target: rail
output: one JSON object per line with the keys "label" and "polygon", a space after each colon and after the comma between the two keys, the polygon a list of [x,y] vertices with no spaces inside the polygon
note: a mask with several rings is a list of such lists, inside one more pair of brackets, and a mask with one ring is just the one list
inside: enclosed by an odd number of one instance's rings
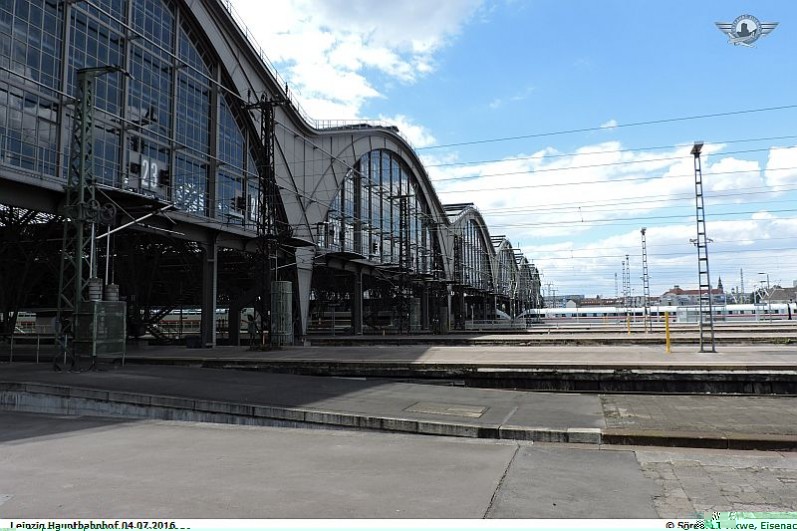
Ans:
{"label": "rail", "polygon": [[525,319],[517,319],[513,320],[501,319],[496,320],[469,320],[464,322],[464,329],[467,330],[477,331],[490,330],[527,330],[527,324]]}

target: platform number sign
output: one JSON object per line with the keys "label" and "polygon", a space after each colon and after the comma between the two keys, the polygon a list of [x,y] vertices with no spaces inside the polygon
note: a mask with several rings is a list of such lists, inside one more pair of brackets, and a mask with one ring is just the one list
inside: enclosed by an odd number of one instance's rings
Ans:
{"label": "platform number sign", "polygon": [[161,161],[141,155],[137,154],[137,157],[131,157],[130,170],[130,183],[133,189],[137,189],[153,191],[157,191],[162,187],[169,187],[169,173],[167,170],[167,165]]}
{"label": "platform number sign", "polygon": [[159,168],[158,161],[141,157],[140,170],[141,185],[143,188],[152,189],[159,186]]}

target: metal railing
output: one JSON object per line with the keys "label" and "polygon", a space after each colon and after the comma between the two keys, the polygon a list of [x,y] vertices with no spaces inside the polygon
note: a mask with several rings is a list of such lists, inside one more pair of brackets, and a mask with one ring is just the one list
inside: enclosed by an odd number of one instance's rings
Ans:
{"label": "metal railing", "polygon": [[32,350],[35,355],[35,363],[39,363],[41,354],[46,350],[48,353],[52,353],[55,342],[55,336],[53,332],[52,326],[36,325],[34,331],[16,331],[4,338],[9,344],[7,350],[0,341],[0,360],[7,359],[9,363],[14,361],[15,349],[18,354],[30,354]]}

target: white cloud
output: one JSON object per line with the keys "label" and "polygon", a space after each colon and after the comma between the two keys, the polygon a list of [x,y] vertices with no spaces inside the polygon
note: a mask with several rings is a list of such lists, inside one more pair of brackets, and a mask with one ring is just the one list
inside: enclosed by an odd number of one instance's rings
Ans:
{"label": "white cloud", "polygon": [[[626,254],[630,254],[635,286],[641,273],[640,228],[647,225],[651,262],[654,293],[678,283],[686,287],[696,283],[696,250],[689,240],[695,238],[694,161],[688,144],[661,151],[627,150],[620,142],[610,141],[585,146],[564,154],[551,147],[529,154],[519,153],[497,161],[458,165],[455,152],[436,152],[435,157],[423,156],[443,203],[475,201],[493,234],[508,234],[562,291],[579,293],[591,286],[605,297],[614,293],[613,278]],[[759,161],[722,155],[727,146],[707,143],[702,152],[709,235],[713,240],[712,272],[730,286],[741,268],[778,270],[785,280],[797,274],[797,247],[791,239],[797,237],[797,219],[767,209],[772,196]],[[773,148],[769,161],[780,166],[792,164]]]}
{"label": "white cloud", "polygon": [[[633,284],[638,285],[641,272],[639,228],[647,226],[653,294],[678,283],[686,287],[696,283],[695,249],[688,241],[694,237],[694,170],[690,144],[663,150],[629,150],[619,142],[597,142],[565,154],[552,147],[518,152],[495,161],[460,164],[456,150],[420,151],[442,203],[473,202],[482,211],[493,234],[505,234],[542,268],[543,274],[559,284],[559,290],[614,295],[613,278],[626,254],[631,257]],[[260,42],[311,116],[321,119],[360,119],[365,103],[384,97],[387,87],[397,84],[409,85],[434,71],[436,55],[455,38],[465,25],[491,9],[477,0],[375,2],[371,0],[297,0],[282,2],[233,1]],[[723,155],[726,146],[707,143],[703,150],[704,178],[710,221],[712,275],[721,276],[728,287],[742,265],[752,271],[769,271],[774,279],[797,275],[797,220],[754,201],[797,187],[797,146],[771,149],[765,162]],[[399,114],[379,118],[397,125],[404,136],[417,148],[436,144],[434,135],[414,118]],[[529,97],[534,89],[530,87],[510,87],[485,104],[490,108],[508,107]],[[608,132],[619,126],[613,117],[599,126]]]}
{"label": "white cloud", "polygon": [[606,142],[583,147],[570,154],[560,154],[552,147],[529,155],[521,154],[498,161],[458,166],[429,167],[429,171],[444,202],[472,201],[475,196],[490,225],[524,239],[539,242],[544,239],[589,231],[608,221],[635,217],[667,207],[684,193],[693,193],[692,161],[687,148],[675,148],[666,152],[641,152],[625,151],[619,142]]}
{"label": "white cloud", "polygon": [[404,115],[399,114],[392,117],[379,116],[380,120],[394,125],[398,127],[400,133],[409,141],[411,145],[417,148],[421,148],[433,145],[437,143],[437,141],[430,131],[421,125],[414,123],[411,119]]}
{"label": "white cloud", "polygon": [[262,2],[234,0],[235,6],[252,33],[289,83],[292,90],[300,94],[300,103],[312,117],[322,119],[359,119],[362,106],[370,99],[380,97],[381,93],[369,76],[369,70],[377,71],[402,83],[411,83],[434,70],[434,55],[449,42],[478,10],[482,0],[455,0],[444,2],[428,2],[417,0],[403,0],[391,2],[375,2],[371,0],[296,0],[289,2]]}
{"label": "white cloud", "polygon": [[786,148],[771,148],[765,172],[767,185],[772,187],[777,191],[787,188],[794,187],[797,183],[797,146]]}
{"label": "white cloud", "polygon": [[[721,277],[726,293],[741,283],[740,270],[744,269],[748,294],[760,279],[757,272],[770,273],[771,283],[792,286],[797,260],[797,250],[791,244],[797,237],[797,220],[776,217],[769,213],[762,212],[736,220],[722,220],[710,222],[708,226],[709,234],[713,242],[709,244],[712,283],[715,287]],[[614,274],[621,275],[622,263],[628,254],[634,294],[641,294],[641,235],[638,227],[617,234],[597,239],[586,244],[575,241],[537,247],[530,254],[545,276],[554,281],[559,293],[611,296],[615,295]],[[697,289],[697,260],[695,248],[689,240],[695,238],[693,221],[674,225],[649,227],[646,233],[651,295],[658,296],[677,283],[686,289]]]}
{"label": "white cloud", "polygon": [[763,187],[765,184],[758,161],[742,160],[732,157],[725,157],[716,163],[704,167],[704,186],[713,192],[720,192],[730,190],[737,191]]}

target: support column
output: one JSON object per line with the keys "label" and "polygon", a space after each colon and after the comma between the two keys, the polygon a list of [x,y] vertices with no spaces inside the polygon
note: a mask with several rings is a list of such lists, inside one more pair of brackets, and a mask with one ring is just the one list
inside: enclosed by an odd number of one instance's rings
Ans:
{"label": "support column", "polygon": [[313,262],[316,251],[312,248],[307,248],[303,247],[295,249],[295,256],[297,267],[297,286],[296,286],[299,304],[298,312],[300,323],[299,325],[301,338],[304,339],[307,335],[309,316],[309,307],[313,267]]}
{"label": "support column", "polygon": [[202,300],[201,323],[201,345],[205,348],[211,348],[216,346],[216,311],[217,289],[218,249],[216,241],[217,235],[213,234],[203,246]]}
{"label": "support column", "polygon": [[[228,316],[228,329],[230,345],[237,346],[241,344],[240,332],[241,326],[241,311],[246,307],[253,307],[255,299],[258,293],[257,286],[253,287],[234,298],[230,298],[230,304]],[[248,345],[251,339],[248,335],[245,338]]]}
{"label": "support column", "polygon": [[229,346],[240,346],[240,315],[242,308],[242,306],[239,298],[238,300],[230,300],[230,304],[228,310],[228,330]]}
{"label": "support column", "polygon": [[456,303],[457,310],[455,312],[455,324],[454,328],[458,328],[459,329],[464,328],[464,322],[469,319],[468,310],[465,300],[465,295],[464,288],[460,288],[456,294],[457,305]]}
{"label": "support column", "polygon": [[351,295],[352,305],[352,326],[354,335],[363,335],[363,290],[362,271],[358,269],[354,274],[353,290]]}
{"label": "support column", "polygon": [[452,294],[450,286],[444,286],[445,291],[442,298],[442,303],[438,308],[441,314],[438,318],[439,319],[438,332],[442,334],[448,334],[453,327]]}
{"label": "support column", "polygon": [[428,283],[424,283],[422,290],[421,301],[421,329],[429,331],[430,327],[430,289]]}

